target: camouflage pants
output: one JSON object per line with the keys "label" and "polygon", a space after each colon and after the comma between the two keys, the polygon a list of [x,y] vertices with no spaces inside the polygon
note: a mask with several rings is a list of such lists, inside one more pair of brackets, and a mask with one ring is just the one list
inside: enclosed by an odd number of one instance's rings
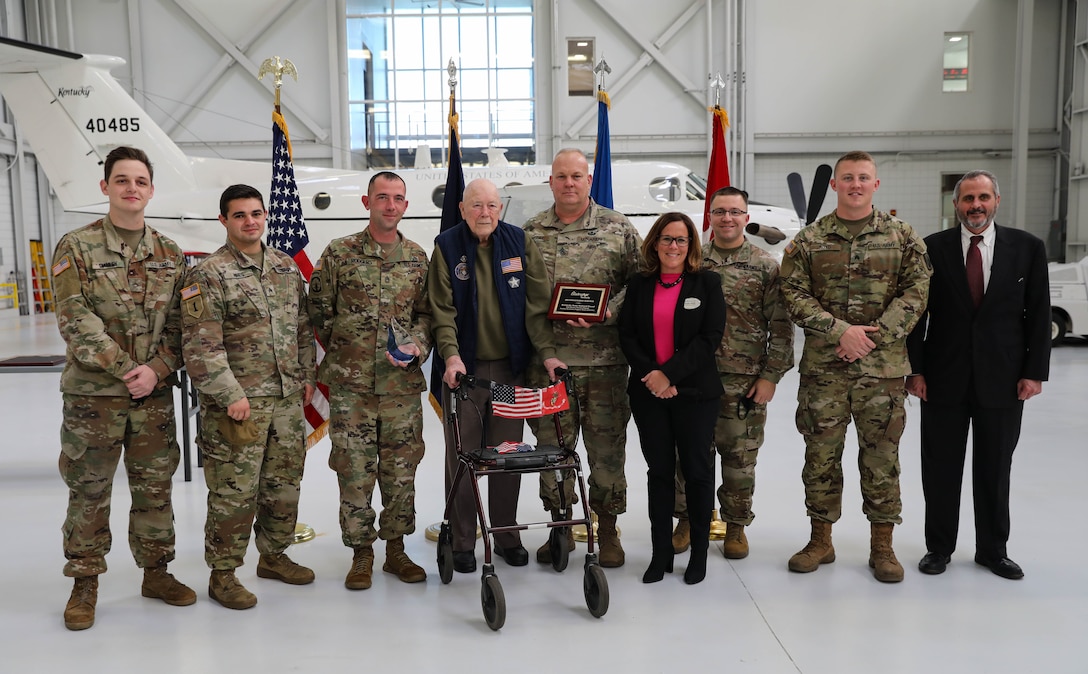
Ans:
{"label": "camouflage pants", "polygon": [[173,561],[175,540],[171,496],[171,479],[180,462],[172,389],[167,387],[138,403],[124,396],[91,396],[64,394],[59,470],[69,490],[68,508],[62,532],[65,557],[64,575],[71,577],[98,575],[107,570],[105,558],[111,547],[112,539],[109,524],[113,480],[122,452],[132,501],[129,513],[129,545],[137,565],[144,569]]}
{"label": "camouflage pants", "polygon": [[330,436],[333,443],[328,465],[337,473],[341,498],[339,515],[343,541],[346,546],[355,548],[371,544],[378,536],[374,526],[376,515],[371,503],[376,481],[381,494],[382,508],[379,525],[381,538],[386,540],[412,534],[415,530],[415,474],[424,453],[422,433],[422,407],[420,394],[380,396],[343,390],[333,386],[330,404]]}
{"label": "camouflage pants", "polygon": [[[720,518],[726,522],[747,526],[753,522],[754,514],[751,509],[755,485],[755,469],[759,450],[763,442],[767,411],[766,404],[754,405],[750,411],[745,409],[742,402],[758,377],[754,375],[722,373],[721,379],[725,392],[722,398],[715,429],[714,444],[721,459],[722,484],[717,491],[720,507]],[[676,481],[675,518],[687,519],[687,509],[684,477],[677,470]]]}
{"label": "camouflage pants", "polygon": [[242,565],[252,529],[256,536],[256,547],[263,555],[283,552],[293,541],[305,456],[305,427],[301,391],[286,397],[268,396],[249,398],[251,417],[258,430],[258,440],[239,446],[232,445],[223,435],[220,424],[231,423],[225,409],[208,403],[207,398],[202,398],[200,446],[204,456],[204,471],[208,492],[207,501],[208,511],[205,527],[205,560],[212,570],[230,570]]}
{"label": "camouflage pants", "polygon": [[[596,511],[617,515],[626,511],[626,497],[627,485],[624,470],[626,458],[626,429],[631,416],[629,399],[626,392],[629,368],[625,365],[587,367],[571,366],[570,370],[574,377],[577,400],[562,421],[565,442],[570,446],[575,446],[580,429],[585,446],[589,470],[589,497],[591,507]],[[540,497],[546,511],[560,509],[559,494],[554,471],[540,473]],[[549,418],[527,420],[539,444],[558,444],[553,421]],[[572,470],[569,479],[564,479],[566,504],[577,502]]]}
{"label": "camouflage pants", "polygon": [[801,375],[795,424],[807,443],[802,477],[805,487],[807,512],[810,518],[834,523],[840,518],[843,483],[842,460],[847,429],[852,417],[857,430],[859,449],[858,462],[864,513],[872,523],[901,523],[898,444],[905,427],[905,391],[903,378],[846,377],[831,375]]}

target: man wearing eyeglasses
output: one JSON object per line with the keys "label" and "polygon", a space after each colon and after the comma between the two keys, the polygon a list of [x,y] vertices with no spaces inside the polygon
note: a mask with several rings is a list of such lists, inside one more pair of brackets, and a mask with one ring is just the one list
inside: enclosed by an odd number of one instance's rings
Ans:
{"label": "man wearing eyeglasses", "polygon": [[796,426],[805,439],[806,451],[802,475],[811,527],[810,542],[789,560],[790,571],[807,573],[835,560],[830,528],[841,516],[843,477],[841,462],[848,425],[852,419],[857,429],[863,511],[871,524],[870,566],[879,582],[900,582],[904,572],[892,549],[892,530],[901,520],[899,441],[905,426],[905,375],[910,373],[905,340],[926,308],[932,271],[924,242],[908,224],[873,208],[873,195],[880,184],[871,154],[851,151],[837,160],[831,185],[838,198],[835,211],[801,230],[785,250],[781,273],[783,293],[790,316],[806,333],[801,363]]}
{"label": "man wearing eyeglasses", "polygon": [[[638,270],[641,241],[635,228],[623,214],[598,204],[589,196],[592,180],[586,155],[576,149],[562,149],[555,155],[549,181],[555,205],[528,220],[523,228],[540,248],[551,283],[569,282],[611,285],[611,294],[604,323],[589,324],[583,319],[553,322],[558,357],[568,365],[575,382],[577,401],[573,401],[569,421],[564,423],[567,444],[574,447],[580,431],[585,445],[589,468],[589,501],[597,516],[601,567],[620,567],[626,559],[616,529],[616,517],[626,511],[626,429],[631,416],[627,393],[628,365],[620,349],[617,322],[628,278]],[[540,473],[540,493],[545,510],[551,511],[553,518],[560,519],[559,492],[553,472]],[[541,444],[557,444],[553,425],[533,419],[529,424]],[[551,564],[550,546],[547,541],[536,551],[537,562]],[[572,480],[564,480],[565,502],[570,505],[576,501]],[[542,367],[531,369],[532,385],[544,386]],[[568,538],[568,551],[574,548],[573,537]]]}
{"label": "man wearing eyeglasses", "polygon": [[[745,528],[753,522],[752,504],[758,451],[763,443],[768,403],[774,396],[777,384],[794,363],[793,346],[794,328],[786,313],[779,282],[779,266],[771,255],[747,241],[743,231],[748,221],[748,193],[735,187],[725,187],[712,194],[711,209],[712,245],[705,247],[704,263],[718,273],[728,309],[726,330],[716,353],[716,361],[724,391],[716,424],[714,443],[721,458],[722,484],[718,491],[721,518],[728,524],[722,553],[728,559],[741,559],[749,555],[749,548]],[[679,520],[673,536],[674,550],[679,553],[687,549],[690,538],[682,476],[678,471],[675,513]]]}

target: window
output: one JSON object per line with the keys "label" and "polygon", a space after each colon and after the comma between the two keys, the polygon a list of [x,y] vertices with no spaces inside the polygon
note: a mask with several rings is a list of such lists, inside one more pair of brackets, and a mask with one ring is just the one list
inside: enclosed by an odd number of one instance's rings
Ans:
{"label": "window", "polygon": [[942,85],[942,92],[969,92],[969,53],[970,33],[944,33]]}
{"label": "window", "polygon": [[352,152],[365,154],[369,167],[399,167],[416,165],[414,154],[419,146],[430,146],[434,163],[444,163],[448,129],[449,76],[446,69],[451,57],[457,67],[456,98],[464,164],[485,162],[484,150],[491,146],[506,147],[511,162],[532,162],[535,137],[533,71],[534,66],[532,0],[347,0],[347,20],[349,108]]}

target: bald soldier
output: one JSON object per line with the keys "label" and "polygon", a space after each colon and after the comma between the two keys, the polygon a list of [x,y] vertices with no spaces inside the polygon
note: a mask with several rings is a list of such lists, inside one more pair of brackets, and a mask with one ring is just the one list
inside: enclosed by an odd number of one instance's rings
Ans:
{"label": "bald soldier", "polygon": [[[340,494],[340,521],[343,545],[353,549],[353,562],[344,583],[348,589],[361,590],[371,587],[374,555],[373,544],[378,537],[385,541],[386,559],[382,569],[406,583],[423,582],[427,573],[405,553],[404,537],[415,532],[415,474],[424,452],[421,394],[427,385],[419,366],[430,348],[430,312],[424,287],[429,262],[423,249],[398,231],[398,225],[408,206],[405,182],[396,173],[381,171],[372,177],[362,201],[371,218],[363,232],[332,241],[322,254],[312,274],[309,298],[310,316],[325,352],[317,378],[330,389],[330,467],[337,472]],[[371,504],[375,483],[380,490],[383,507],[377,531],[375,511]],[[390,331],[398,348],[409,360],[397,360],[387,351]]]}
{"label": "bald soldier", "polygon": [[[575,447],[580,432],[586,448],[589,471],[589,501],[599,520],[600,565],[604,567],[621,567],[626,559],[616,529],[617,516],[626,511],[626,429],[631,416],[627,387],[628,366],[619,346],[617,321],[628,278],[638,270],[640,241],[637,231],[623,214],[595,203],[589,195],[592,178],[585,155],[577,149],[561,149],[553,160],[549,182],[554,199],[553,206],[528,220],[523,228],[540,249],[551,284],[563,282],[603,284],[612,287],[605,322],[588,324],[584,319],[553,322],[557,356],[567,364],[573,376],[577,395],[564,426],[567,446]],[[540,473],[540,495],[545,509],[551,512],[554,520],[571,518],[559,512],[560,500],[554,471]],[[528,422],[541,444],[558,445],[553,424],[538,418]],[[537,364],[531,371],[530,383],[537,387],[545,385],[544,369]],[[535,553],[538,563],[551,563],[550,544],[546,541]],[[565,503],[576,503],[574,480],[564,480]],[[572,534],[568,540],[568,553],[575,548]]]}
{"label": "bald soldier", "polygon": [[219,219],[226,229],[227,243],[191,271],[181,292],[184,360],[201,399],[200,447],[203,453],[208,508],[205,530],[205,560],[211,570],[208,595],[226,608],[247,609],[258,601],[238,580],[234,570],[243,564],[252,526],[260,555],[256,575],[300,586],[314,581],[313,571],[292,561],[284,552],[293,541],[306,448],[303,408],[313,396],[315,375],[315,352],[303,277],[291,257],[262,243],[267,215],[261,193],[249,185],[232,185],[221,194]]}
{"label": "bald soldier", "polygon": [[792,320],[805,331],[805,343],[801,362],[796,426],[805,439],[806,451],[802,475],[811,527],[810,542],[788,561],[790,571],[806,573],[835,560],[830,527],[840,518],[843,482],[842,459],[847,428],[852,419],[857,429],[863,511],[871,524],[870,566],[879,582],[900,582],[904,572],[892,549],[893,526],[901,522],[899,443],[905,424],[905,375],[910,373],[905,341],[926,308],[932,271],[924,243],[910,225],[873,208],[873,195],[880,185],[873,157],[864,152],[849,152],[837,160],[831,185],[837,196],[836,210],[800,231],[786,248],[781,271],[783,297]]}
{"label": "bald soldier", "polygon": [[179,246],[145,224],[144,211],[154,193],[152,165],[143,150],[121,146],[107,154],[100,189],[110,202],[106,217],[64,236],[56,248],[52,270],[58,328],[66,343],[66,364],[61,376],[63,415],[59,469],[69,489],[68,509],[63,528],[65,563],[64,574],[76,580],[63,616],[67,629],[82,630],[94,625],[99,575],[106,572],[105,558],[112,544],[109,522],[112,483],[122,452],[131,498],[128,543],[137,565],[144,569],[142,595],[179,606],[194,604],[197,595],[166,571],[176,552],[170,481],[180,462],[172,390],[173,374],[182,364],[177,292],[186,266]]}

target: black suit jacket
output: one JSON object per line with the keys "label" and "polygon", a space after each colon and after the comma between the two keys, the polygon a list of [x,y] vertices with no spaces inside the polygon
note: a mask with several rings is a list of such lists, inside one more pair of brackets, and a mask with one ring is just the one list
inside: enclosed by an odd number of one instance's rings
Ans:
{"label": "black suit jacket", "polygon": [[925,240],[934,269],[927,310],[906,342],[913,373],[925,376],[928,402],[938,404],[960,403],[968,399],[968,385],[973,382],[974,400],[986,407],[1009,407],[1017,402],[1017,381],[1021,379],[1044,380],[1048,379],[1050,350],[1050,314],[1049,287],[1045,247],[1040,239],[1023,231],[995,225],[995,243],[989,283],[981,305],[975,310],[968,288],[960,228],[950,229],[930,235]]}
{"label": "black suit jacket", "polygon": [[653,324],[653,299],[658,277],[635,274],[629,279],[618,323],[621,347],[631,368],[628,390],[646,388],[640,379],[654,369],[660,369],[677,388],[680,394],[708,398],[720,396],[723,390],[717,370],[714,354],[721,342],[725,327],[726,307],[719,274],[711,271],[688,272],[683,282],[674,317],[674,355],[664,364],[659,366],[656,361]]}

